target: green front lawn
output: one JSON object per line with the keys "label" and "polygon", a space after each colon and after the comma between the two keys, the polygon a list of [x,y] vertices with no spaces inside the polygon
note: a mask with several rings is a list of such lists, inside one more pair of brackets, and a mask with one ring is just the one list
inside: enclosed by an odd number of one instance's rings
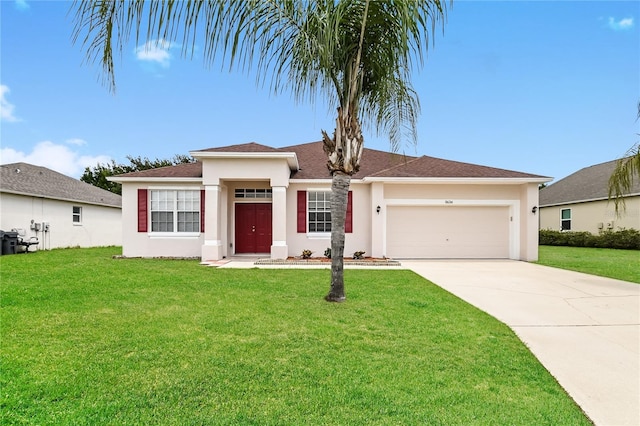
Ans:
{"label": "green front lawn", "polygon": [[418,424],[441,425],[495,424],[528,425],[590,424],[587,418],[508,327],[409,271],[375,270],[346,270],[348,302],[333,305],[322,300],[329,283],[329,270],[226,270],[200,266],[197,261],[112,259],[118,248],[70,249],[0,257],[1,285],[0,409],[3,424],[116,424],[212,424],[293,425]]}
{"label": "green front lawn", "polygon": [[540,246],[538,264],[581,272],[633,282],[640,283],[640,250],[627,250],[596,248],[592,248],[557,246]]}

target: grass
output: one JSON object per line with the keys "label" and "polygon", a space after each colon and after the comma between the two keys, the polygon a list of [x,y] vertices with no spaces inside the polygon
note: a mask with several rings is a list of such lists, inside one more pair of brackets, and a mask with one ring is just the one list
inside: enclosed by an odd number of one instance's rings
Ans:
{"label": "grass", "polygon": [[274,425],[417,424],[444,425],[495,424],[526,425],[591,424],[574,402],[506,326],[409,271],[374,270],[346,270],[348,302],[332,305],[321,299],[328,289],[329,270],[234,270],[206,268],[193,261],[110,258],[119,248],[57,250],[0,257],[1,285],[0,409],[3,424],[69,424],[80,425],[161,424],[165,425],[218,424]]}
{"label": "grass", "polygon": [[636,283],[640,283],[640,250],[621,250],[615,249],[551,246],[540,246],[538,263],[544,265],[622,280]]}

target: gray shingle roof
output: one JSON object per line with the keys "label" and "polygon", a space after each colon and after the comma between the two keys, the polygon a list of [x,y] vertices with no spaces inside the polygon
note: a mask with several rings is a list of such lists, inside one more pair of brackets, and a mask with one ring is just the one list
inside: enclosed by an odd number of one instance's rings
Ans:
{"label": "gray shingle roof", "polygon": [[[364,148],[359,172],[354,175],[353,179],[361,179],[365,177],[384,177],[439,178],[445,177],[460,178],[522,178],[545,179],[543,176],[447,160],[424,156],[416,157],[371,149]],[[331,179],[330,175],[326,165],[327,157],[323,150],[323,143],[319,141],[279,148],[273,148],[255,143],[251,143],[205,149],[196,152],[231,152],[235,153],[274,152],[295,152],[301,170],[292,173],[291,179]],[[120,177],[153,178],[161,178],[202,177],[202,166],[199,161],[190,165],[178,165],[120,175]]]}
{"label": "gray shingle roof", "polygon": [[[614,170],[617,160],[607,162],[598,164],[584,168],[546,187],[540,191],[539,198],[540,206],[545,206],[606,199],[608,198],[608,181]],[[632,187],[631,194],[640,194],[640,179],[634,179],[634,183]]]}
{"label": "gray shingle roof", "polygon": [[545,177],[537,175],[485,166],[448,160],[426,156],[422,156],[371,175],[377,177],[419,177],[442,178],[539,178],[544,179]]}
{"label": "gray shingle roof", "polygon": [[139,178],[137,177],[145,178],[202,178],[202,163],[199,161],[191,163],[186,163],[145,170],[118,175],[121,177]]}
{"label": "gray shingle roof", "polygon": [[121,207],[121,196],[54,171],[47,168],[20,162],[0,166],[0,191],[40,197],[115,207]]}

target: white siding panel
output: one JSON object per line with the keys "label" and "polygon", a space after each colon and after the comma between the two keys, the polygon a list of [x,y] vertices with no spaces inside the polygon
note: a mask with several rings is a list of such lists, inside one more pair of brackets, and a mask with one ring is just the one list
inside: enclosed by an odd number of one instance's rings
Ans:
{"label": "white siding panel", "polygon": [[387,256],[394,258],[509,258],[509,208],[504,206],[389,206],[387,218]]}

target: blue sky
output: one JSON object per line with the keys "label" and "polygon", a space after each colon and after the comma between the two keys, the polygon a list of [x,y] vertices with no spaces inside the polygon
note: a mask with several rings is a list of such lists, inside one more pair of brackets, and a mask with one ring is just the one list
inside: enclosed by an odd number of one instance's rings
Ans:
{"label": "blue sky", "polygon": [[[640,138],[640,124],[636,119],[640,90],[640,1],[502,1],[457,1],[449,11],[444,33],[438,32],[423,69],[414,74],[413,84],[419,95],[422,109],[418,127],[418,146],[406,143],[399,151],[411,155],[426,155],[562,178],[584,167],[620,157]],[[333,132],[334,116],[324,105],[296,105],[287,93],[276,97],[255,84],[255,76],[206,67],[198,55],[192,60],[182,59],[178,45],[148,51],[132,42],[116,64],[116,95],[99,82],[99,66],[85,63],[85,52],[71,41],[73,25],[69,2],[0,1],[0,95],[1,99],[0,160],[3,164],[20,161],[41,165],[78,178],[86,167],[112,159],[123,163],[128,155],[163,159],[194,150],[253,141],[277,147],[319,140],[321,128]],[[365,133],[365,147],[389,151],[389,141],[369,129]]]}

